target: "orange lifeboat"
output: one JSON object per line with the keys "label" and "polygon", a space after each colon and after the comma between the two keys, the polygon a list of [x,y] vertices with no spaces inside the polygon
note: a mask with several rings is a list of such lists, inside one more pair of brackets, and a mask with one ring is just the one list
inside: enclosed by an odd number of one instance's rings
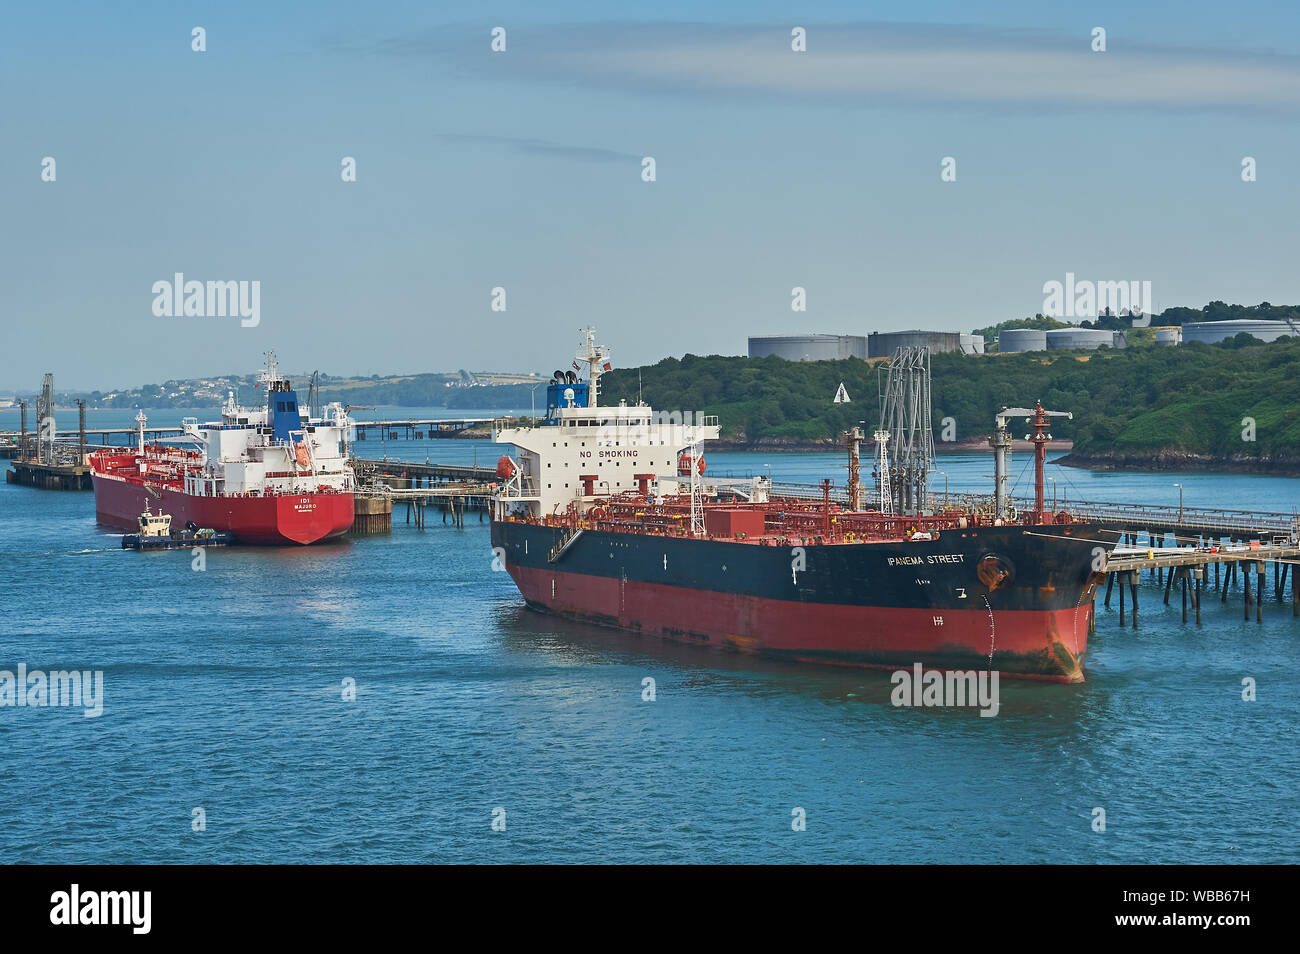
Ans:
{"label": "orange lifeboat", "polygon": [[[678,474],[681,476],[689,476],[691,471],[691,461],[689,453],[683,453],[679,456],[678,467]],[[704,456],[700,455],[696,459],[698,473],[702,475],[705,471],[706,467]]]}
{"label": "orange lifeboat", "polygon": [[309,451],[303,442],[299,442],[295,444],[295,456],[298,466],[305,468],[310,468],[311,464]]}
{"label": "orange lifeboat", "polygon": [[499,478],[503,480],[508,480],[513,476],[517,469],[515,462],[508,456],[503,456],[498,459],[496,469],[496,473]]}

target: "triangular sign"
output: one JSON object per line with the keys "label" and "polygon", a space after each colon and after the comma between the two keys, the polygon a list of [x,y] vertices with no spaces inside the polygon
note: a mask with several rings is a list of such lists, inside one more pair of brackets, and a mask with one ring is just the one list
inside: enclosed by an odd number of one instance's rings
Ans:
{"label": "triangular sign", "polygon": [[834,398],[834,403],[839,404],[850,403],[850,400],[843,382],[841,382]]}

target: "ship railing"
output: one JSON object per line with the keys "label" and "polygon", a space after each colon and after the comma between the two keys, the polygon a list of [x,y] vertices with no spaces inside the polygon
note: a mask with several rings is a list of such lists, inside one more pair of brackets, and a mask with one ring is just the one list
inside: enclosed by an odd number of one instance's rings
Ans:
{"label": "ship railing", "polygon": [[540,493],[539,482],[532,478],[521,480],[517,486],[511,482],[504,482],[497,485],[497,496],[502,499],[530,499],[538,497]]}
{"label": "ship railing", "polygon": [[518,417],[501,417],[492,419],[491,425],[492,431],[492,440],[497,441],[502,431],[518,429],[526,430],[537,425],[539,419],[525,416]]}
{"label": "ship railing", "polygon": [[[1175,527],[1186,530],[1228,533],[1236,531],[1246,534],[1275,534],[1289,536],[1296,531],[1296,514],[1283,512],[1231,510],[1223,508],[1187,507],[1084,500],[1060,500],[1055,503],[1058,510],[1066,510],[1077,518],[1108,522],[1138,530],[1148,529],[1148,525]],[[1024,509],[1032,509],[1034,502],[1031,498],[1016,497],[1016,502]]]}
{"label": "ship railing", "polygon": [[935,492],[931,490],[929,497],[929,509],[934,512],[940,512],[946,510],[959,510],[977,513],[993,513],[996,507],[996,499],[994,494],[952,493]]}
{"label": "ship railing", "polygon": [[[774,498],[791,498],[819,502],[823,500],[823,490],[821,485],[781,481],[773,481],[771,486],[770,495]],[[848,505],[848,495],[845,489],[837,487],[832,487],[830,493],[830,501],[844,507]]]}

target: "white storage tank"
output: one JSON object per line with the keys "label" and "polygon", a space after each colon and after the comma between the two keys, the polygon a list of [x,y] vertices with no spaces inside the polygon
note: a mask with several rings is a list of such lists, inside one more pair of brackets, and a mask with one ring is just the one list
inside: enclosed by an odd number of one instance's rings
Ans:
{"label": "white storage tank", "polygon": [[1270,342],[1285,336],[1293,336],[1298,333],[1287,322],[1270,320],[1243,320],[1186,323],[1182,327],[1182,342],[1187,343],[1195,341],[1207,343],[1217,343],[1230,339],[1243,332],[1247,333],[1264,342]]}
{"label": "white storage tank", "polygon": [[1048,350],[1095,350],[1103,346],[1110,348],[1116,347],[1115,332],[1110,330],[1073,327],[1046,331],[1046,342]]}
{"label": "white storage tank", "polygon": [[1169,326],[1155,328],[1155,341],[1158,346],[1174,346],[1179,345],[1182,341],[1182,328],[1179,326]]}
{"label": "white storage tank", "polygon": [[997,338],[999,352],[1003,353],[1014,352],[1034,352],[1047,350],[1047,331],[1038,329],[1005,329],[999,332]]}
{"label": "white storage tank", "polygon": [[983,335],[975,333],[960,333],[959,337],[961,353],[966,355],[975,354],[983,354],[985,351],[985,341]]}
{"label": "white storage tank", "polygon": [[867,357],[867,340],[865,336],[821,334],[762,336],[748,337],[749,357],[777,356],[791,361],[817,361]]}

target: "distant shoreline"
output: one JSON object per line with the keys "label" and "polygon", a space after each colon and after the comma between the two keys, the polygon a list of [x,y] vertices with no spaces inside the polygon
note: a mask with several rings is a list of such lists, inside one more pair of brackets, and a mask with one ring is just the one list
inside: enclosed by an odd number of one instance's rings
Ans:
{"label": "distant shoreline", "polygon": [[1285,477],[1300,476],[1300,460],[1277,460],[1245,457],[1229,458],[1183,452],[1162,451],[1150,454],[1069,454],[1052,462],[1064,466],[1097,471],[1171,471],[1248,474]]}

